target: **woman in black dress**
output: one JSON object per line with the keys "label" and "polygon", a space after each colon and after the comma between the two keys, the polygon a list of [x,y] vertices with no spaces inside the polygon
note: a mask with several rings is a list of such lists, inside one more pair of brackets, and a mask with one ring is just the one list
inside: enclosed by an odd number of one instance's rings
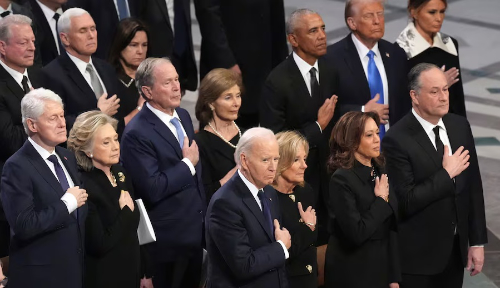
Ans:
{"label": "woman in black dress", "polygon": [[406,51],[409,63],[409,70],[420,63],[432,63],[445,70],[449,87],[449,112],[466,117],[465,100],[463,85],[461,76],[459,72],[460,66],[457,40],[447,35],[440,32],[444,20],[447,7],[447,0],[408,0],[408,11],[412,20],[400,34],[396,41],[400,47]]}
{"label": "woman in black dress", "polygon": [[111,47],[108,61],[112,64],[115,69],[118,79],[120,83],[119,88],[120,106],[116,117],[119,121],[117,129],[119,135],[121,135],[125,126],[140,110],[145,101],[143,97],[140,97],[138,90],[135,83],[135,75],[138,68],[142,61],[148,57],[148,31],[144,23],[137,19],[133,18],[124,18],[119,24],[113,41]]}
{"label": "woman in black dress", "polygon": [[280,159],[278,163],[276,177],[272,186],[280,193],[277,193],[280,205],[282,226],[287,228],[290,233],[292,240],[289,250],[289,257],[286,262],[286,269],[289,280],[289,284],[291,288],[315,288],[318,286],[317,275],[318,271],[317,266],[317,252],[314,244],[317,238],[316,223],[316,214],[313,205],[315,202],[313,189],[308,184],[304,182],[304,172],[307,167],[306,162],[307,154],[309,147],[307,140],[300,134],[294,131],[279,132],[276,136],[279,146]]}
{"label": "woman in black dress", "polygon": [[241,88],[242,90],[241,78],[236,72],[226,69],[218,68],[209,72],[201,82],[199,90],[199,94],[195,109],[196,118],[200,121],[201,130],[194,136],[199,147],[200,159],[202,163],[202,177],[208,203],[214,193],[226,182],[231,178],[236,171],[236,164],[234,158],[234,153],[238,142],[242,133],[235,122],[238,116],[238,112],[241,105]]}
{"label": "woman in black dress", "polygon": [[[85,268],[85,287],[101,288],[137,288],[144,277],[141,266],[141,256],[137,233],[140,215],[133,198],[134,194],[133,188],[130,178],[119,164],[120,148],[116,131],[117,120],[110,117],[99,111],[89,111],[78,116],[68,138],[68,148],[75,152],[76,158],[82,171],[81,177],[88,195],[89,210],[86,222],[85,244],[86,248]],[[143,284],[151,280],[143,279]]]}
{"label": "woman in black dress", "polygon": [[331,233],[326,254],[325,279],[325,287],[366,288],[399,288],[400,274],[399,258],[397,243],[397,201],[395,196],[389,192],[388,178],[384,169],[384,159],[380,153],[379,122],[378,114],[371,112],[365,113],[357,111],[346,113],[337,123],[333,129],[331,137],[331,152],[328,162],[329,169],[335,171],[332,176],[330,182],[328,205],[331,227]]}

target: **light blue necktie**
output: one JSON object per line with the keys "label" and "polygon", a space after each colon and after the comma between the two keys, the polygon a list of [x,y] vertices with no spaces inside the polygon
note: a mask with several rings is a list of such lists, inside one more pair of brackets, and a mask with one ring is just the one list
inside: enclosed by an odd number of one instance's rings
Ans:
{"label": "light blue necktie", "polygon": [[181,149],[182,149],[184,142],[184,133],[183,133],[181,125],[179,120],[175,117],[170,120],[170,121],[175,127],[177,134],[179,142]]}
{"label": "light blue necktie", "polygon": [[128,0],[117,0],[116,2],[117,4],[119,16],[119,19],[122,20],[122,19],[130,17],[130,14],[128,8],[127,10],[127,5],[126,1]]}
{"label": "light blue necktie", "polygon": [[[376,103],[384,104],[384,95],[383,84],[381,76],[377,67],[374,60],[375,53],[371,49],[367,55],[369,57],[368,68],[368,81],[372,100],[376,94],[379,94],[379,99]],[[379,130],[380,141],[385,134],[385,125],[381,124]]]}

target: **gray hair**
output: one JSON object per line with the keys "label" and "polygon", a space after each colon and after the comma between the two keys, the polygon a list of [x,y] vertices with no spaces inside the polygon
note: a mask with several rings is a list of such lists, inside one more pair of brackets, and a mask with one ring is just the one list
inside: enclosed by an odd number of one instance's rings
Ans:
{"label": "gray hair", "polygon": [[361,3],[374,2],[378,2],[382,4],[384,7],[386,0],[346,0],[345,7],[344,16],[346,25],[350,30],[347,20],[349,17],[353,17],[356,13],[358,11],[355,11],[357,6],[356,5]]}
{"label": "gray hair", "polygon": [[272,139],[276,140],[274,133],[270,130],[266,128],[260,127],[256,127],[248,130],[242,135],[238,142],[236,150],[234,155],[235,161],[238,166],[240,165],[240,155],[245,153],[247,156],[250,152],[256,140],[263,139]]}
{"label": "gray hair", "polygon": [[293,34],[295,30],[299,20],[303,17],[302,16],[314,14],[318,14],[318,13],[312,10],[304,8],[300,9],[298,9],[292,12],[286,22],[286,33],[289,34]]}
{"label": "gray hair", "polygon": [[71,20],[73,17],[77,17],[81,16],[85,14],[89,14],[90,15],[86,10],[79,8],[71,8],[67,10],[60,16],[60,17],[57,23],[57,28],[59,33],[64,32],[62,33],[67,33],[70,31],[71,27]]}
{"label": "gray hair", "polygon": [[433,64],[427,63],[420,63],[413,67],[410,71],[408,75],[408,87],[409,91],[413,90],[417,92],[417,94],[419,93],[422,86],[422,84],[420,80],[420,77],[422,73],[433,69],[437,69],[439,70],[441,69],[437,66]]}
{"label": "gray hair", "polygon": [[55,102],[59,104],[64,107],[62,100],[57,94],[50,90],[42,88],[38,88],[31,91],[22,98],[21,104],[21,108],[22,120],[25,131],[29,136],[29,129],[27,123],[27,119],[31,119],[35,121],[43,114],[45,110],[46,102],[51,101]]}
{"label": "gray hair", "polygon": [[136,72],[135,83],[136,81],[136,87],[141,95],[147,100],[148,100],[142,91],[142,86],[152,87],[155,81],[154,74],[154,69],[161,64],[167,63],[172,64],[169,58],[166,57],[162,58],[158,58],[150,57],[141,62]]}
{"label": "gray hair", "polygon": [[31,26],[32,22],[32,20],[28,17],[24,15],[18,14],[11,14],[0,20],[0,41],[4,41],[7,43],[11,36],[11,31],[10,27],[14,25],[27,25]]}

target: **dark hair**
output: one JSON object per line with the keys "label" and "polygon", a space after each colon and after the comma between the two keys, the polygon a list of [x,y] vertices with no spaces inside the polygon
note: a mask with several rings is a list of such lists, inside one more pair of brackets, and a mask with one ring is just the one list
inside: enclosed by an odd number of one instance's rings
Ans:
{"label": "dark hair", "polygon": [[[125,73],[125,72],[120,61],[121,57],[121,53],[130,43],[135,36],[138,31],[143,31],[146,33],[148,40],[148,46],[150,43],[149,38],[150,40],[149,32],[145,24],[141,20],[134,18],[125,18],[119,22],[110,50],[109,54],[108,61],[115,69],[117,73]],[[146,54],[146,59],[149,55],[150,47],[148,47],[148,51]]]}
{"label": "dark hair", "polygon": [[409,91],[413,90],[419,93],[421,86],[421,84],[420,77],[422,73],[433,69],[437,69],[440,70],[440,68],[434,64],[428,63],[419,63],[412,68],[408,74],[408,89]]}
{"label": "dark hair", "polygon": [[[408,1],[407,10],[411,18],[411,10],[413,9],[417,10],[421,9],[424,5],[428,3],[431,0],[410,0]],[[445,4],[445,8],[447,8],[447,0],[440,0]]]}
{"label": "dark hair", "polygon": [[195,113],[196,117],[200,122],[200,127],[204,127],[213,117],[212,111],[208,105],[212,103],[220,97],[222,93],[236,85],[240,88],[241,94],[243,91],[241,76],[237,73],[231,70],[222,68],[217,68],[210,71],[203,79],[200,84],[198,97],[195,108]]}
{"label": "dark hair", "polygon": [[[366,121],[370,118],[374,120],[378,126],[380,124],[380,120],[378,114],[374,112],[369,112],[351,111],[342,116],[333,128],[330,140],[330,155],[327,162],[327,167],[332,172],[339,168],[346,169],[350,169],[353,167],[355,159],[355,153],[359,147],[365,127]],[[385,161],[381,153],[380,156],[373,159],[379,166],[383,166]]]}

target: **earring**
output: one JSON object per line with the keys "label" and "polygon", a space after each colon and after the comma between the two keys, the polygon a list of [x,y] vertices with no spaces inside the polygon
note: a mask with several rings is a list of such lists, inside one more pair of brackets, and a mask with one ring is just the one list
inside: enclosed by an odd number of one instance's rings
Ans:
{"label": "earring", "polygon": [[93,158],[93,154],[91,152],[90,156],[91,160]]}
{"label": "earring", "polygon": [[214,111],[216,109],[214,107],[210,105],[209,108],[210,106],[211,111]]}

